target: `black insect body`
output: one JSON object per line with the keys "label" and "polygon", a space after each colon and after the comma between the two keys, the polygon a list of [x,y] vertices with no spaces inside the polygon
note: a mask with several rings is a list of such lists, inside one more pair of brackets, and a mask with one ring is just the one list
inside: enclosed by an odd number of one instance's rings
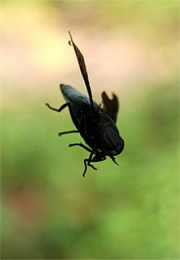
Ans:
{"label": "black insect body", "polygon": [[77,129],[77,130],[68,131],[59,133],[59,136],[64,134],[73,133],[79,133],[85,141],[88,147],[81,143],[76,143],[68,145],[71,147],[74,146],[80,146],[90,152],[89,158],[84,159],[84,164],[85,168],[83,174],[84,177],[88,166],[92,166],[91,167],[96,170],[92,163],[93,162],[97,162],[105,160],[107,155],[117,164],[114,157],[122,152],[124,148],[124,140],[120,137],[119,132],[116,126],[116,121],[118,110],[118,101],[117,96],[113,94],[113,98],[110,100],[105,92],[102,93],[102,100],[103,108],[99,105],[92,99],[92,95],[85,63],[83,56],[78,48],[73,41],[71,34],[69,32],[70,36],[70,45],[72,45],[75,51],[76,55],[80,68],[88,93],[89,97],[82,94],[72,87],[67,85],[61,84],[60,87],[66,103],[62,105],[59,109],[54,108],[47,104],[46,105],[51,109],[58,112],[62,111],[66,107],[68,107],[73,122]]}

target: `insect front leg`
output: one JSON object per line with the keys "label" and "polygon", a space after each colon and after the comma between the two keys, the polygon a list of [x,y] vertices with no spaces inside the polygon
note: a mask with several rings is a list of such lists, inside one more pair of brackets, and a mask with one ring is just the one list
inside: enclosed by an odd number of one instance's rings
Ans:
{"label": "insect front leg", "polygon": [[64,108],[68,106],[69,108],[69,103],[66,103],[62,105],[59,109],[55,108],[54,108],[47,103],[46,104],[46,105],[48,108],[57,112],[61,112]]}
{"label": "insect front leg", "polygon": [[96,168],[91,164],[92,160],[92,157],[94,153],[93,149],[91,153],[90,154],[90,155],[88,159],[84,159],[84,164],[85,168],[83,174],[83,176],[84,178],[87,170],[87,166],[89,166],[93,168],[95,170],[97,170],[97,168]]}
{"label": "insect front leg", "polygon": [[89,157],[89,159],[85,159],[84,162],[85,168],[83,174],[83,176],[84,178],[87,170],[87,166],[89,166],[93,168],[95,170],[96,170],[98,169],[94,167],[91,163],[92,162],[97,162],[105,160],[106,158],[104,155],[100,154],[95,154],[95,155],[93,158],[94,151],[92,151]]}
{"label": "insect front leg", "polygon": [[75,143],[73,144],[69,144],[69,147],[78,146],[79,146],[88,151],[89,153],[90,151],[90,155],[88,159],[84,159],[84,164],[85,168],[83,174],[83,176],[84,178],[87,170],[87,166],[89,166],[93,168],[94,170],[98,170],[91,164],[92,158],[92,157],[95,152],[83,144],[81,143]]}

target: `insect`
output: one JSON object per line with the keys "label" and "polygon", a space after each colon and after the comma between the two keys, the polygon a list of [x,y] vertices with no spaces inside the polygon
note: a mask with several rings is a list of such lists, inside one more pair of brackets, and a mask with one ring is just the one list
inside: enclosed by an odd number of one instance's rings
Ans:
{"label": "insect", "polygon": [[118,110],[118,98],[114,93],[111,100],[104,91],[102,94],[102,106],[93,101],[92,94],[87,72],[84,58],[82,54],[77,46],[74,42],[71,34],[69,31],[70,40],[68,43],[72,46],[75,52],[82,76],[84,80],[86,88],[87,88],[88,96],[82,94],[72,87],[64,84],[60,84],[60,89],[66,102],[66,103],[61,106],[58,109],[51,106],[47,103],[48,108],[55,111],[60,112],[65,108],[68,107],[73,122],[77,129],[78,130],[67,131],[59,133],[59,136],[66,134],[75,133],[80,133],[80,134],[88,146],[81,143],[77,143],[69,144],[69,147],[78,146],[82,147],[90,153],[88,158],[84,159],[84,169],[83,176],[84,178],[86,173],[88,165],[95,170],[97,170],[92,163],[97,162],[104,161],[108,155],[112,160],[112,161],[118,165],[114,157],[122,152],[124,148],[124,140],[122,139],[116,126],[116,122]]}

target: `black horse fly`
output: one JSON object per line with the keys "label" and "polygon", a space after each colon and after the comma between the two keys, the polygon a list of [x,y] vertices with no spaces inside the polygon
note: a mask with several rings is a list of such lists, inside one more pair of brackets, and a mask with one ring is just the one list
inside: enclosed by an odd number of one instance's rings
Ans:
{"label": "black horse fly", "polygon": [[118,164],[115,160],[115,156],[119,154],[123,151],[124,147],[124,140],[120,136],[119,132],[116,126],[116,122],[118,110],[118,98],[114,93],[111,100],[104,91],[102,94],[102,107],[93,100],[89,81],[84,58],[82,54],[74,42],[69,31],[70,39],[69,44],[73,46],[78,62],[80,69],[82,75],[86,86],[89,98],[72,87],[68,85],[61,84],[60,88],[66,102],[58,109],[54,108],[48,104],[46,104],[50,109],[55,111],[60,112],[66,107],[68,107],[73,122],[77,129],[77,130],[68,131],[59,133],[59,137],[64,134],[75,133],[79,133],[85,141],[88,147],[81,143],[76,143],[68,145],[71,147],[74,146],[79,146],[85,149],[90,153],[89,158],[84,159],[84,167],[83,178],[85,175],[87,170],[87,166],[91,167],[95,170],[97,170],[92,163],[102,161],[106,159],[106,155],[110,157],[114,163]]}

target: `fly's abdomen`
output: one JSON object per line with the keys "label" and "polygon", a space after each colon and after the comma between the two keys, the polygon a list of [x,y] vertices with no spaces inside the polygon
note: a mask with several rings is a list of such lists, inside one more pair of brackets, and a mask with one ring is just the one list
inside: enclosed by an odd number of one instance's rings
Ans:
{"label": "fly's abdomen", "polygon": [[[62,93],[65,100],[70,103],[73,104],[75,104],[77,106],[90,105],[90,101],[89,97],[88,97],[85,95],[79,92],[74,88],[68,85],[61,84],[60,87]],[[96,102],[93,102],[93,103],[95,107],[98,106]]]}
{"label": "fly's abdomen", "polygon": [[[85,96],[87,95],[82,94],[72,87],[68,85],[61,84],[60,87],[61,90],[64,98],[70,105],[69,108],[72,119],[74,123],[78,129],[83,131],[84,133],[83,129],[86,125],[86,121],[88,121],[88,115],[89,113],[92,114],[92,109],[89,97]],[[99,107],[96,102],[93,101],[94,106],[95,110],[99,109]]]}

